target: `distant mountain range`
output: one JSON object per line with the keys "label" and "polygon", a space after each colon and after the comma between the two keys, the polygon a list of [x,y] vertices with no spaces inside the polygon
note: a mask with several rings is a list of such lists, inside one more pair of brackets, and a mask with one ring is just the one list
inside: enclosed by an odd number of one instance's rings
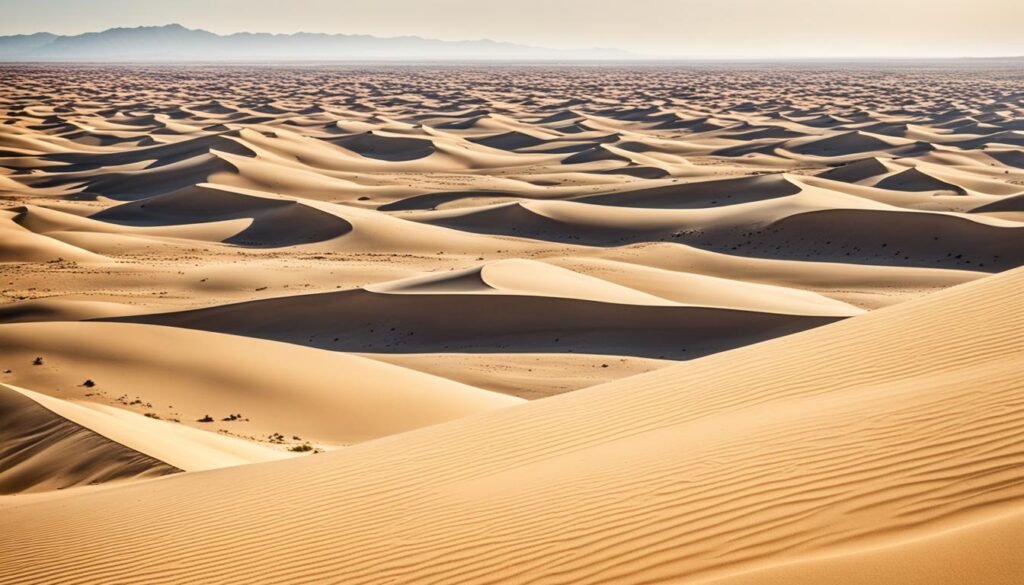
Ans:
{"label": "distant mountain range", "polygon": [[410,36],[385,38],[365,35],[298,33],[293,34],[241,33],[222,35],[199,29],[189,29],[176,23],[164,26],[121,28],[70,36],[41,33],[0,37],[0,61],[115,62],[224,61],[320,61],[435,60],[617,60],[635,57],[627,52],[613,49],[560,50],[486,40],[464,41],[447,41]]}

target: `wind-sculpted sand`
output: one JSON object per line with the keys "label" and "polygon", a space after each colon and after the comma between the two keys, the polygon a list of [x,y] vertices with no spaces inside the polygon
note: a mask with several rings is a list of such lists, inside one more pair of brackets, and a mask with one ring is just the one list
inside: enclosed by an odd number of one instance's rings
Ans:
{"label": "wind-sculpted sand", "polygon": [[574,67],[570,66],[3,66],[0,75],[0,582],[438,582],[1015,583],[1024,559],[1008,541],[1024,527],[1024,415],[1024,304],[1024,76],[1012,61],[970,64]]}

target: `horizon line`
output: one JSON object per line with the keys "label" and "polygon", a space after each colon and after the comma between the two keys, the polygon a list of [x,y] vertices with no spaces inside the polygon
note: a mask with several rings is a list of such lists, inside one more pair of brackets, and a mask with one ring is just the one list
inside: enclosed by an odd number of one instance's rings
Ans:
{"label": "horizon line", "polygon": [[346,64],[565,64],[616,65],[630,64],[641,65],[674,64],[736,64],[773,63],[779,64],[846,63],[855,64],[921,62],[1007,61],[1024,60],[1024,55],[1002,55],[998,56],[834,56],[816,57],[794,56],[763,57],[731,56],[720,57],[710,56],[649,57],[616,59],[600,58],[474,58],[470,57],[419,59],[391,58],[365,58],[341,59],[337,58],[247,59],[178,60],[172,59],[103,60],[89,59],[31,59],[5,60],[0,56],[0,63],[7,65],[73,64],[80,65],[186,65],[190,64],[227,65]]}
{"label": "horizon line", "polygon": [[740,55],[719,56],[713,55],[671,55],[639,53],[633,50],[607,46],[559,48],[533,44],[522,41],[493,39],[488,37],[451,39],[445,39],[417,34],[407,34],[388,36],[354,32],[320,32],[304,30],[292,32],[244,31],[222,33],[199,27],[193,28],[177,22],[163,24],[124,26],[111,26],[105,29],[66,34],[43,31],[0,34],[0,38],[14,36],[50,35],[57,37],[72,37],[90,34],[100,34],[115,30],[153,29],[177,27],[190,31],[204,32],[221,37],[244,35],[294,36],[299,35],[356,36],[387,40],[394,39],[416,39],[449,43],[463,43],[486,42],[562,52],[611,51],[623,53],[624,57],[618,59],[605,57],[566,59],[506,59],[461,57],[455,58],[415,60],[411,59],[327,59],[305,58],[278,61],[267,59],[218,59],[206,61],[193,60],[179,61],[172,60],[98,61],[66,59],[53,59],[14,61],[0,61],[6,63],[128,63],[233,63],[246,64],[319,63],[398,62],[403,63],[456,62],[539,62],[606,63],[705,62],[733,62],[756,63],[787,62],[832,62],[913,61],[999,60],[1024,59],[1024,55],[849,55],[813,56],[782,55],[767,57]]}

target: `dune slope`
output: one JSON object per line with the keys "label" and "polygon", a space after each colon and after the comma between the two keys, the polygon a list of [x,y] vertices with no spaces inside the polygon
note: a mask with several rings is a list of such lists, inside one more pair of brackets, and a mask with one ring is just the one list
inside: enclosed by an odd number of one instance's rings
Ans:
{"label": "dune slope", "polygon": [[[66,582],[118,582],[212,580],[220,582],[523,582],[699,582],[728,575],[750,574],[825,555],[852,555],[904,546],[910,559],[931,569],[944,562],[940,546],[924,558],[913,550],[926,540],[980,522],[1009,520],[1024,511],[1024,449],[1021,445],[1024,401],[1024,308],[1019,294],[1024,272],[1017,270],[797,335],[735,350],[621,381],[377,441],[323,456],[186,475],[12,508],[2,521],[9,537],[0,542],[0,577],[7,581]],[[964,566],[970,583],[1003,583],[1020,564],[1013,551],[995,544],[980,551],[990,564]],[[965,575],[932,570],[936,583],[960,583]]]}
{"label": "dune slope", "polygon": [[494,263],[467,270],[437,273],[340,292],[289,296],[179,312],[124,317],[117,320],[190,328],[256,337],[343,351],[398,353],[450,351],[487,353],[520,352],[566,352],[677,358],[693,357],[826,324],[860,311],[838,302],[813,311],[775,312],[681,304],[622,285],[541,262],[516,260]]}
{"label": "dune slope", "polygon": [[0,383],[0,494],[34,492],[135,478],[154,477],[182,471],[159,460],[129,448],[53,412],[14,388]]}
{"label": "dune slope", "polygon": [[[126,407],[180,421],[194,427],[265,440],[272,433],[283,433],[290,444],[294,436],[331,445],[354,443],[449,420],[469,414],[519,403],[518,399],[359,357],[273,342],[219,334],[146,325],[86,322],[42,322],[0,325],[0,366],[12,372],[0,375],[0,380],[54,396],[96,400],[107,406]],[[95,388],[81,388],[85,379],[94,380]],[[247,420],[220,420],[237,413]],[[36,356],[45,358],[41,366],[30,365]],[[209,423],[196,422],[207,414],[216,420]]]}
{"label": "dune slope", "polygon": [[[42,407],[74,424],[89,430],[122,446],[165,463],[183,471],[193,471],[283,459],[295,454],[241,439],[152,418],[112,406],[61,399],[14,386],[5,386],[32,400]],[[63,455],[69,460],[74,460],[78,455],[73,449]]]}

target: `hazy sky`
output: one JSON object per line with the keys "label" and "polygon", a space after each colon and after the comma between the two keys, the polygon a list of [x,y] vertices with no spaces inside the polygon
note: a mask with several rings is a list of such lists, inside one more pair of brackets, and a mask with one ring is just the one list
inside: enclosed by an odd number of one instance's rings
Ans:
{"label": "hazy sky", "polygon": [[651,56],[704,57],[973,56],[1024,56],[1024,0],[0,0],[0,35],[45,31],[68,35],[114,27],[178,23],[219,33],[244,31],[289,33],[300,31],[374,34],[380,36],[416,35],[444,39],[494,39],[558,48],[616,47]]}

